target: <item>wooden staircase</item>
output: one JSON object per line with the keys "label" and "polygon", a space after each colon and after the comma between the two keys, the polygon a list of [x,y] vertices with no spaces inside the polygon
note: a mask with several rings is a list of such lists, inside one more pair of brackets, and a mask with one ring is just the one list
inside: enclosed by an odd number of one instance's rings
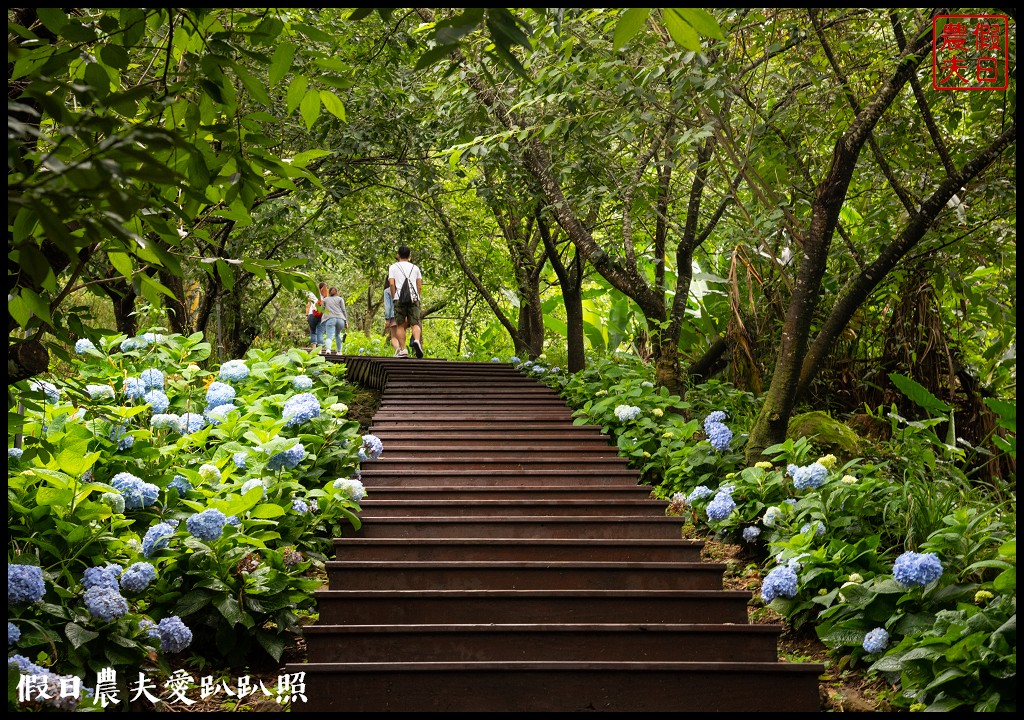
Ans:
{"label": "wooden staircase", "polygon": [[776,645],[781,626],[748,625],[746,608],[750,593],[722,590],[723,564],[700,562],[701,542],[681,539],[681,519],[665,516],[666,503],[654,500],[597,427],[572,425],[571,413],[554,391],[505,364],[329,356],[347,364],[349,379],[384,391],[371,431],[385,444],[381,459],[363,464],[362,478],[369,494],[362,504],[362,531],[335,541],[336,560],[328,563],[329,589],[318,592],[319,622],[305,629],[309,663],[287,666],[287,673],[305,672],[307,702],[302,710],[352,712],[383,711],[819,711],[818,665],[778,662]]}

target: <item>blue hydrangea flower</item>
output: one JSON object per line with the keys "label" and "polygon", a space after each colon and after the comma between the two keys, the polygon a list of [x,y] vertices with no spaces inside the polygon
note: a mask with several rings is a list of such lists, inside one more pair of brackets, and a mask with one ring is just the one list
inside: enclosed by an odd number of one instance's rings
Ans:
{"label": "blue hydrangea flower", "polygon": [[492,357],[490,361],[490,362],[494,363],[498,363],[500,362],[500,358],[496,357]]}
{"label": "blue hydrangea flower", "polygon": [[800,490],[811,488],[817,488],[822,486],[828,478],[828,469],[819,463],[816,462],[804,467],[799,467],[792,465],[788,466],[788,471],[792,475],[795,487]]}
{"label": "blue hydrangea flower", "polygon": [[142,618],[139,622],[139,629],[145,632],[149,638],[157,640],[161,639],[157,624],[148,618]]}
{"label": "blue hydrangea flower", "polygon": [[204,416],[212,426],[217,426],[228,419],[228,414],[238,409],[235,405],[229,403],[212,407],[207,405],[203,412]]}
{"label": "blue hydrangea flower", "polygon": [[128,605],[126,599],[115,589],[97,586],[87,590],[84,595],[84,602],[91,616],[99,620],[109,622],[128,613]]}
{"label": "blue hydrangea flower", "polygon": [[106,492],[101,494],[100,501],[108,506],[114,514],[120,514],[124,512],[125,508],[125,501],[123,496],[117,492]]}
{"label": "blue hydrangea flower", "polygon": [[250,373],[248,366],[241,360],[231,360],[221,365],[219,376],[220,380],[231,382],[240,382],[246,379]]}
{"label": "blue hydrangea flower", "polygon": [[147,332],[140,336],[144,340],[148,343],[158,343],[163,341],[165,336],[162,334],[150,331],[152,332]]}
{"label": "blue hydrangea flower", "polygon": [[[366,434],[362,436],[362,448],[370,460],[375,460],[379,459],[383,452],[383,443],[378,437],[372,434]],[[364,460],[367,458],[360,458]]]}
{"label": "blue hydrangea flower", "polygon": [[176,414],[162,414],[158,413],[151,416],[150,425],[155,429],[172,429],[177,431],[180,425],[180,417]]}
{"label": "blue hydrangea flower", "polygon": [[118,590],[118,578],[122,571],[122,566],[114,564],[109,564],[104,567],[91,567],[86,569],[83,574],[82,584],[87,589],[91,589],[99,587]]}
{"label": "blue hydrangea flower", "polygon": [[520,358],[517,356],[512,355],[509,359],[509,363],[512,364],[518,364],[522,362]]}
{"label": "blue hydrangea flower", "polygon": [[150,368],[143,371],[139,377],[147,390],[157,389],[164,390],[164,373],[160,370],[156,368]]}
{"label": "blue hydrangea flower", "polygon": [[168,546],[169,537],[173,535],[175,531],[174,527],[170,524],[165,522],[161,522],[148,529],[143,539],[142,546],[142,552],[145,557],[149,557],[155,552]]}
{"label": "blue hydrangea flower", "polygon": [[624,422],[636,419],[641,414],[641,410],[638,406],[624,405],[618,405],[614,410],[615,415],[619,420]]}
{"label": "blue hydrangea flower", "polygon": [[291,384],[294,389],[302,391],[311,389],[313,387],[313,383],[312,379],[304,375],[298,375],[292,378]]}
{"label": "blue hydrangea flower", "polygon": [[726,418],[726,413],[723,411],[713,411],[705,418],[703,423],[705,434],[710,436],[710,426],[717,424],[722,424]]}
{"label": "blue hydrangea flower", "polygon": [[721,423],[711,423],[710,426],[705,424],[707,434],[709,442],[714,449],[721,451],[728,449],[733,437],[732,431],[725,425]]}
{"label": "blue hydrangea flower", "polygon": [[296,513],[301,514],[306,514],[309,510],[309,505],[301,498],[294,498],[292,502],[292,508]]}
{"label": "blue hydrangea flower", "polygon": [[232,515],[227,517],[226,521],[226,525],[236,526],[241,526],[241,521],[236,515]]}
{"label": "blue hydrangea flower", "polygon": [[217,466],[212,464],[207,463],[201,465],[198,471],[199,475],[205,480],[212,483],[220,482],[222,478],[221,472]]}
{"label": "blue hydrangea flower", "polygon": [[531,367],[531,372],[538,374],[543,374],[547,370],[542,366],[538,364]]}
{"label": "blue hydrangea flower", "polygon": [[150,344],[144,337],[131,337],[133,338],[128,338],[121,342],[120,347],[123,352],[145,349]]}
{"label": "blue hydrangea flower", "polygon": [[283,418],[287,420],[286,427],[298,425],[314,418],[319,417],[321,410],[319,401],[316,396],[310,393],[301,393],[288,399],[284,405],[283,414]]}
{"label": "blue hydrangea flower", "polygon": [[159,489],[156,485],[144,482],[136,476],[126,472],[120,472],[109,483],[124,497],[126,509],[131,510],[144,508],[155,503],[159,495]]}
{"label": "blue hydrangea flower", "polygon": [[305,559],[301,552],[291,547],[287,547],[282,550],[282,562],[289,569],[304,561]]}
{"label": "blue hydrangea flower", "polygon": [[894,564],[893,573],[895,579],[904,586],[924,586],[940,578],[943,572],[942,565],[937,555],[933,553],[918,553],[907,551],[898,557]]}
{"label": "blue hydrangea flower", "polygon": [[818,537],[824,536],[826,529],[825,524],[821,521],[814,521],[814,522],[805,524],[801,527],[800,532],[802,534],[806,533],[813,528],[815,536]]}
{"label": "blue hydrangea flower", "polygon": [[880,627],[872,630],[865,635],[862,646],[865,651],[870,654],[874,654],[884,652],[888,644],[889,636],[885,629]]}
{"label": "blue hydrangea flower", "polygon": [[232,456],[232,460],[236,468],[243,471],[247,469],[247,465],[246,461],[247,455],[246,453],[241,451],[236,453]]}
{"label": "blue hydrangea flower", "polygon": [[29,386],[32,391],[45,393],[46,398],[45,402],[48,404],[57,404],[60,399],[60,390],[54,385],[46,381],[30,381]]}
{"label": "blue hydrangea flower", "polygon": [[86,390],[92,400],[113,400],[115,396],[114,388],[109,385],[90,384],[86,386]]}
{"label": "blue hydrangea flower", "polygon": [[161,414],[166,412],[170,404],[169,398],[166,393],[159,389],[155,389],[147,391],[143,396],[143,400],[150,405],[152,412],[156,414]]}
{"label": "blue hydrangea flower", "polygon": [[338,478],[333,483],[333,487],[343,490],[347,498],[357,503],[361,501],[365,496],[365,488],[359,479],[348,479]]}
{"label": "blue hydrangea flower", "polygon": [[120,584],[123,591],[134,593],[138,593],[144,591],[156,578],[156,572],[154,567],[150,563],[144,562],[137,562],[127,568],[122,575],[120,579]]}
{"label": "blue hydrangea flower", "polygon": [[45,592],[45,585],[41,568],[33,565],[14,564],[8,563],[8,599],[9,605],[34,603],[42,599]]}
{"label": "blue hydrangea flower", "polygon": [[8,624],[8,645],[10,646],[18,642],[21,636],[21,632],[19,628],[13,623],[9,621]]}
{"label": "blue hydrangea flower", "polygon": [[766,510],[762,520],[763,524],[767,527],[774,527],[778,520],[782,516],[782,512],[780,508],[776,506],[769,506]]}
{"label": "blue hydrangea flower", "polygon": [[74,348],[76,354],[86,354],[89,350],[96,351],[96,348],[92,341],[86,338],[81,338],[76,341]]}
{"label": "blue hydrangea flower", "polygon": [[124,379],[123,387],[123,391],[127,398],[131,400],[137,400],[141,398],[145,392],[145,388],[140,379],[136,377],[128,377]]}
{"label": "blue hydrangea flower", "polygon": [[211,508],[195,514],[186,519],[186,526],[191,534],[201,540],[209,542],[217,539],[221,536],[227,517],[219,510]]}
{"label": "blue hydrangea flower", "polygon": [[186,477],[180,474],[176,474],[172,480],[167,486],[168,490],[172,489],[178,492],[179,497],[184,497],[193,487]]}
{"label": "blue hydrangea flower", "polygon": [[223,382],[213,381],[207,389],[206,399],[209,408],[230,403],[234,400],[236,393],[235,389],[231,386]]}
{"label": "blue hydrangea flower", "polygon": [[207,424],[207,420],[203,415],[195,413],[185,413],[180,416],[177,429],[181,434],[186,435],[194,433],[203,428]]}
{"label": "blue hydrangea flower", "polygon": [[127,435],[127,429],[125,425],[112,427],[109,436],[110,441],[117,443],[117,448],[121,451],[129,449],[134,445],[135,439],[132,435]]}
{"label": "blue hydrangea flower", "polygon": [[797,575],[794,569],[788,565],[775,567],[763,580],[761,594],[765,604],[770,603],[778,597],[793,598],[797,592]]}
{"label": "blue hydrangea flower", "polygon": [[166,653],[179,653],[188,647],[192,641],[193,637],[191,630],[184,624],[178,616],[173,616],[162,619],[157,626],[161,641],[162,650]]}
{"label": "blue hydrangea flower", "polygon": [[641,387],[648,388],[653,388],[654,386],[653,382],[648,381],[645,381],[641,382]]}
{"label": "blue hydrangea flower", "polygon": [[711,502],[707,506],[706,510],[709,520],[714,521],[724,520],[736,508],[736,504],[729,493],[719,491]]}
{"label": "blue hydrangea flower", "polygon": [[12,448],[14,447],[8,449],[8,455],[9,461],[19,461],[23,456],[23,449],[19,448]]}
{"label": "blue hydrangea flower", "polygon": [[306,454],[303,444],[299,443],[289,449],[271,456],[267,462],[266,467],[272,471],[277,471],[282,469],[294,469],[305,458]]}
{"label": "blue hydrangea flower", "polygon": [[687,497],[687,503],[692,505],[697,500],[698,500],[713,496],[715,492],[709,488],[703,485],[697,485]]}
{"label": "blue hydrangea flower", "polygon": [[260,487],[262,491],[262,497],[266,497],[267,490],[265,484],[259,478],[246,481],[241,488],[241,494],[244,495],[256,487]]}
{"label": "blue hydrangea flower", "polygon": [[760,527],[752,526],[748,526],[743,530],[742,535],[743,538],[746,542],[751,543],[755,542],[761,533]]}

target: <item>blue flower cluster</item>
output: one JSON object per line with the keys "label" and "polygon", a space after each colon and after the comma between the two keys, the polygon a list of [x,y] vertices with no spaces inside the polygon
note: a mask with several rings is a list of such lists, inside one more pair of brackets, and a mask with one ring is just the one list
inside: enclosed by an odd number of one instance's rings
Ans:
{"label": "blue flower cluster", "polygon": [[42,599],[45,592],[45,585],[41,568],[33,565],[15,564],[8,563],[8,599],[9,605],[34,603]]}
{"label": "blue flower cluster", "polygon": [[723,488],[718,491],[713,499],[707,506],[706,510],[709,520],[714,521],[725,520],[737,506],[731,495],[730,488]]}
{"label": "blue flower cluster", "polygon": [[363,456],[365,455],[371,460],[375,460],[379,459],[383,452],[383,443],[378,437],[372,434],[366,434],[362,436],[362,443],[361,450],[366,452],[360,454],[360,460],[364,461],[368,458]]}
{"label": "blue flower cluster", "polygon": [[723,451],[728,449],[733,438],[733,432],[722,422],[727,415],[722,411],[714,411],[705,418],[703,426],[705,433],[712,447],[717,450]]}
{"label": "blue flower cluster", "polygon": [[241,488],[241,494],[244,495],[253,489],[257,487],[261,488],[262,493],[261,497],[266,497],[267,490],[265,484],[259,479],[257,478],[246,481]]}
{"label": "blue flower cluster", "polygon": [[158,333],[152,332],[147,332],[140,336],[144,340],[148,343],[158,343],[164,341],[164,335]]}
{"label": "blue flower cluster", "polygon": [[91,616],[102,621],[109,622],[128,613],[128,603],[118,590],[103,586],[96,586],[87,590],[84,595],[84,602]]}
{"label": "blue flower cluster", "polygon": [[8,449],[8,455],[9,461],[19,461],[23,456],[23,449],[13,447]]}
{"label": "blue flower cluster", "polygon": [[113,400],[115,396],[114,388],[109,385],[89,384],[86,386],[86,390],[92,400]]}
{"label": "blue flower cluster", "polygon": [[145,392],[145,388],[141,381],[136,377],[128,377],[124,379],[123,387],[123,391],[127,398],[131,400],[137,400],[141,398]]}
{"label": "blue flower cluster", "polygon": [[143,395],[143,400],[151,406],[152,412],[158,414],[165,413],[169,407],[170,403],[169,397],[161,389],[151,389]]}
{"label": "blue flower cluster", "polygon": [[490,361],[490,362],[495,363],[501,363],[500,358],[496,357],[492,357]]}
{"label": "blue flower cluster", "polygon": [[289,569],[304,561],[305,559],[301,552],[291,547],[287,547],[282,550],[282,562]]}
{"label": "blue flower cluster", "polygon": [[155,503],[159,495],[159,489],[156,485],[144,482],[136,476],[127,472],[120,472],[109,483],[125,498],[125,507],[129,510],[141,509]]}
{"label": "blue flower cluster", "polygon": [[176,474],[172,480],[167,486],[168,490],[174,489],[178,492],[179,497],[183,497],[193,488],[190,482],[182,474]]}
{"label": "blue flower cluster", "polygon": [[793,567],[788,565],[775,567],[763,580],[761,594],[765,603],[770,603],[778,597],[793,598],[797,592],[797,576]]}
{"label": "blue flower cluster", "polygon": [[301,514],[306,514],[309,510],[309,505],[301,498],[294,498],[292,502],[292,508],[296,513]]}
{"label": "blue flower cluster", "polygon": [[872,630],[865,635],[862,646],[865,651],[870,654],[882,653],[886,649],[889,640],[889,636],[885,629],[879,627]]}
{"label": "blue flower cluster", "polygon": [[120,349],[125,352],[144,349],[149,346],[149,341],[142,337],[126,338],[120,345]]}
{"label": "blue flower cluster", "polygon": [[122,590],[133,593],[138,593],[144,591],[156,578],[156,571],[152,564],[145,562],[136,562],[125,570],[121,576],[120,583]]}
{"label": "blue flower cluster", "polygon": [[161,522],[148,529],[142,541],[142,552],[145,557],[149,557],[155,552],[168,546],[169,537],[174,534],[175,530],[173,526],[166,522]]}
{"label": "blue flower cluster", "polygon": [[144,370],[139,377],[147,390],[157,389],[164,390],[164,374],[161,370],[154,368]]}
{"label": "blue flower cluster", "polygon": [[298,425],[314,418],[319,417],[321,410],[319,401],[316,396],[310,393],[301,393],[288,399],[284,406],[283,413],[283,417],[286,421],[286,427]]}
{"label": "blue flower cluster", "polygon": [[826,531],[825,524],[821,521],[816,521],[804,524],[800,530],[800,535],[808,532],[813,528],[815,537],[821,537],[825,535]]}
{"label": "blue flower cluster", "polygon": [[304,375],[297,375],[292,379],[291,384],[294,389],[302,391],[311,389],[313,385],[312,379]]}
{"label": "blue flower cluster", "polygon": [[206,398],[208,408],[216,407],[220,405],[231,403],[234,399],[236,395],[236,391],[232,386],[222,382],[215,381],[210,384],[207,390]]}
{"label": "blue flower cluster", "polygon": [[521,359],[517,356],[511,356],[509,359],[509,363],[514,365],[517,364],[521,363]]}
{"label": "blue flower cluster", "polygon": [[109,436],[110,441],[117,443],[117,449],[120,451],[128,450],[134,445],[135,439],[132,435],[127,435],[127,429],[125,425],[112,427]]}
{"label": "blue flower cluster", "polygon": [[917,553],[908,550],[896,559],[893,570],[894,578],[901,584],[905,586],[924,586],[940,578],[943,572],[942,565],[937,555],[933,553]]}
{"label": "blue flower cluster", "polygon": [[208,542],[218,539],[222,534],[227,517],[219,510],[211,508],[192,515],[186,521],[186,526],[191,534],[201,540]]}
{"label": "blue flower cluster", "polygon": [[157,627],[160,637],[162,650],[166,653],[177,653],[183,651],[191,644],[193,637],[191,630],[184,624],[178,616],[171,616],[160,621]]}
{"label": "blue flower cluster", "polygon": [[96,588],[105,588],[117,591],[119,587],[118,580],[118,576],[122,574],[122,566],[114,564],[109,564],[104,567],[91,567],[86,569],[83,574],[82,584],[88,590]]}
{"label": "blue flower cluster", "polygon": [[54,385],[46,381],[30,381],[29,386],[32,391],[45,393],[47,404],[57,404],[60,399],[60,390]]}
{"label": "blue flower cluster", "polygon": [[829,471],[825,466],[817,462],[801,467],[791,464],[787,466],[787,471],[793,478],[795,487],[800,490],[811,488],[814,489],[822,486],[828,478]]}
{"label": "blue flower cluster", "polygon": [[230,382],[240,382],[246,379],[250,373],[248,366],[241,360],[230,360],[221,365],[219,376],[220,379]]}
{"label": "blue flower cluster", "polygon": [[277,471],[283,469],[294,469],[306,457],[306,452],[303,445],[300,443],[289,449],[271,456],[268,460],[266,466],[271,471]]}
{"label": "blue flower cluster", "polygon": [[160,635],[157,624],[148,618],[142,618],[139,622],[139,630],[146,632],[147,636],[155,640],[160,640]]}
{"label": "blue flower cluster", "polygon": [[688,504],[692,505],[696,501],[712,496],[716,493],[709,488],[703,485],[699,485],[694,488],[686,499]]}
{"label": "blue flower cluster", "polygon": [[776,506],[769,506],[766,510],[762,520],[763,524],[767,527],[774,527],[777,522],[782,515],[782,510]]}
{"label": "blue flower cluster", "polygon": [[96,348],[92,341],[86,338],[81,338],[76,341],[74,348],[76,354],[86,354],[90,350],[96,351]]}
{"label": "blue flower cluster", "polygon": [[[59,676],[45,668],[36,664],[19,654],[15,654],[8,658],[9,669],[14,664],[21,673],[31,676],[28,687],[32,688],[38,693],[34,699],[38,703],[63,712],[74,712],[79,704],[80,698],[64,691],[71,686],[74,676]],[[84,686],[81,690],[81,697],[94,697],[94,690]]]}
{"label": "blue flower cluster", "polygon": [[745,541],[749,543],[754,543],[761,533],[760,527],[752,526],[747,526],[742,532],[742,536]]}
{"label": "blue flower cluster", "polygon": [[18,642],[21,636],[21,632],[19,628],[13,623],[9,621],[8,624],[8,645],[10,646]]}
{"label": "blue flower cluster", "polygon": [[200,477],[212,483],[220,482],[222,478],[221,472],[217,466],[209,463],[201,465],[198,471]]}
{"label": "blue flower cluster", "polygon": [[622,422],[630,421],[636,419],[641,414],[641,410],[638,406],[624,405],[618,405],[614,410],[615,416]]}
{"label": "blue flower cluster", "polygon": [[181,418],[176,414],[165,414],[160,413],[152,415],[150,422],[151,427],[158,429],[172,429],[176,431],[179,429]]}
{"label": "blue flower cluster", "polygon": [[184,435],[188,435],[194,433],[203,428],[207,424],[207,420],[203,415],[195,413],[185,413],[180,416],[177,428],[178,432]]}
{"label": "blue flower cluster", "polygon": [[241,451],[236,453],[232,457],[232,461],[238,470],[243,470],[243,471],[247,469],[247,465],[246,461],[247,455],[246,453]]}
{"label": "blue flower cluster", "polygon": [[365,488],[359,479],[346,479],[338,478],[333,483],[334,488],[341,489],[348,498],[357,503],[361,501],[365,496]]}
{"label": "blue flower cluster", "polygon": [[114,492],[106,492],[101,494],[100,499],[104,504],[108,505],[115,514],[122,514],[125,509],[125,503],[124,498],[120,493]]}

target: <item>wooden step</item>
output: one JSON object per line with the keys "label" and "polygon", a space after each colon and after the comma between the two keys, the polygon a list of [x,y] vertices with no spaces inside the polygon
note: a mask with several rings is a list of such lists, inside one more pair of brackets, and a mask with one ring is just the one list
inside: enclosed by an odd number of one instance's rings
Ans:
{"label": "wooden step", "polygon": [[432,487],[472,485],[487,486],[497,486],[513,483],[519,486],[564,486],[568,485],[595,486],[635,486],[637,481],[636,472],[627,468],[595,468],[588,465],[566,470],[532,469],[528,472],[512,469],[489,469],[485,470],[467,469],[422,469],[412,472],[401,466],[381,467],[376,461],[365,465],[361,472],[364,485],[370,487],[376,484],[384,484],[392,486],[428,486]]}
{"label": "wooden step", "polygon": [[498,590],[509,589],[532,590],[570,590],[574,589],[611,590],[622,588],[649,590],[721,590],[725,565],[716,563],[596,562],[562,561],[452,561],[442,562],[420,561],[368,561],[336,560],[325,563],[330,586],[357,590]]}
{"label": "wooden step", "polygon": [[695,662],[711,657],[721,662],[775,662],[777,658],[777,640],[783,629],[777,625],[670,624],[666,623],[618,624],[579,624],[544,623],[540,624],[328,625],[309,626],[303,631],[310,663],[348,662],[492,662],[529,660],[592,662],[600,661]]}
{"label": "wooden step", "polygon": [[458,501],[481,500],[586,500],[593,503],[602,503],[650,498],[651,488],[643,485],[590,487],[578,485],[574,486],[451,486],[443,487],[390,486],[375,483],[367,488],[371,500],[439,500]]}
{"label": "wooden step", "polygon": [[651,516],[607,516],[598,518],[582,516],[535,516],[531,517],[444,517],[429,518],[385,517],[365,518],[359,533],[359,537],[378,538],[552,538],[605,539],[680,539],[683,522],[682,518]]}
{"label": "wooden step", "polygon": [[381,517],[496,517],[500,518],[516,516],[590,516],[601,518],[609,515],[664,516],[667,505],[664,501],[645,498],[599,502],[587,499],[538,500],[532,499],[480,500],[460,500],[374,499],[372,490],[360,504],[362,519]]}
{"label": "wooden step", "polygon": [[342,560],[371,561],[505,561],[518,560],[539,562],[547,561],[666,562],[699,562],[704,542],[683,539],[669,540],[625,539],[606,540],[499,538],[431,538],[412,540],[405,538],[371,538],[355,536],[334,539],[335,559]]}

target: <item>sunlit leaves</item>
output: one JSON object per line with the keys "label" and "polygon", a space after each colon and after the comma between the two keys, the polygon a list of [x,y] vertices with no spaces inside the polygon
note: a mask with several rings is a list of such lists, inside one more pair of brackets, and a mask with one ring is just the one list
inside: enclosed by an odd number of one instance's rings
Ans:
{"label": "sunlit leaves", "polygon": [[613,38],[613,46],[615,50],[621,49],[645,24],[650,14],[650,8],[628,8],[622,15],[616,25]]}

